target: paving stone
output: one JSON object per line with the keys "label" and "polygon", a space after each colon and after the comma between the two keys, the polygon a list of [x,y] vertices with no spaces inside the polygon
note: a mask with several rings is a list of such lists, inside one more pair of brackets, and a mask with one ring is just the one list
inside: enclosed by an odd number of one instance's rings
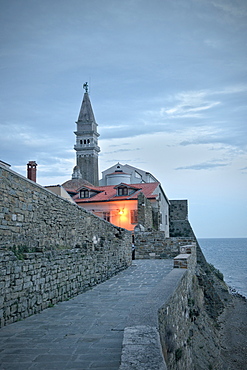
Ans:
{"label": "paving stone", "polygon": [[140,307],[145,299],[160,282],[172,270],[173,260],[136,260],[131,267],[108,280],[96,286],[92,289],[68,301],[62,302],[40,313],[4,327],[0,331],[0,370],[11,370],[45,370],[62,369],[71,370],[75,369],[88,370],[99,369],[103,370],[118,369],[120,365],[124,330],[128,323],[130,313],[136,311],[141,312]]}

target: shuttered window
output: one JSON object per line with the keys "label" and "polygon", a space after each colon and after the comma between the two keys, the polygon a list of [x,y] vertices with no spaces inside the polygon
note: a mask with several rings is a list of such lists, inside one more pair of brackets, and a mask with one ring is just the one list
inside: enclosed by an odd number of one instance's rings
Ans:
{"label": "shuttered window", "polygon": [[131,210],[130,212],[131,220],[131,224],[136,224],[138,223],[137,210]]}

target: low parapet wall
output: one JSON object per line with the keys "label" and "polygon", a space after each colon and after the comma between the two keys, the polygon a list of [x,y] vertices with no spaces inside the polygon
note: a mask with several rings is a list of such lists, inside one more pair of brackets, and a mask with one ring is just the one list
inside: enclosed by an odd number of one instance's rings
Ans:
{"label": "low parapet wall", "polygon": [[[182,261],[182,266],[175,261],[175,267],[142,302],[141,306],[135,307],[130,316],[128,324],[124,331],[124,335],[121,370],[147,370],[152,369],[187,370],[210,369],[224,369],[222,361],[218,318],[227,303],[231,301],[227,287],[224,282],[220,280],[206,262],[198,244],[191,247],[182,247],[182,255],[178,260]],[[187,260],[185,269],[184,261]],[[187,252],[191,250],[191,254]]]}
{"label": "low parapet wall", "polygon": [[179,254],[181,246],[190,244],[196,242],[195,237],[172,237],[168,238],[165,236],[165,232],[161,231],[149,231],[147,232],[144,231],[140,232],[135,232],[134,236],[135,238],[135,259],[148,259],[152,258],[156,259],[167,258],[173,258]]}
{"label": "low parapet wall", "polygon": [[131,264],[131,234],[126,230],[116,227],[76,205],[60,197],[5,167],[0,165],[0,270],[1,274],[0,293],[0,323],[4,325],[28,316],[52,305],[82,292],[89,287],[103,281]]}
{"label": "low parapet wall", "polygon": [[[161,345],[166,364],[167,364],[169,369],[179,370],[194,369],[193,364],[193,359],[188,340],[190,336],[191,322],[191,317],[195,314],[192,310],[192,293],[194,285],[194,279],[196,268],[196,245],[192,246],[185,246],[185,248],[181,248],[181,254],[174,258],[174,269],[184,270],[179,282],[170,296],[158,310],[158,316],[159,330]],[[185,252],[191,251],[191,253],[187,253]]]}
{"label": "low parapet wall", "polygon": [[[183,336],[188,337],[188,326],[186,322],[187,318],[183,314],[184,310],[189,312],[190,308],[190,301],[186,298],[189,295],[193,285],[193,277],[196,267],[196,244],[180,247],[181,257],[187,261],[186,268],[179,266],[175,266],[173,270],[161,281],[152,292],[142,303],[140,307],[135,307],[128,319],[128,325],[124,331],[123,349],[120,370],[148,370],[152,369],[167,370],[167,353],[168,349],[176,358],[180,347],[180,341]],[[192,360],[189,355],[183,362],[186,366],[181,369],[193,369],[188,365]],[[177,339],[176,335],[181,329],[181,334]],[[169,344],[171,340],[171,346],[167,349]],[[168,321],[172,328],[168,327]],[[172,334],[169,333],[172,329]]]}

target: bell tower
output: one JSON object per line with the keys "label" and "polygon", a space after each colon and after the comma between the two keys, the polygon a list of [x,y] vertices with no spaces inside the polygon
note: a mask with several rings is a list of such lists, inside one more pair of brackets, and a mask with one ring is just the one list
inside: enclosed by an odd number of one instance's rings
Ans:
{"label": "bell tower", "polygon": [[76,143],[74,147],[76,154],[76,165],[73,172],[72,179],[79,178],[86,180],[95,186],[99,186],[98,163],[98,154],[100,151],[98,144],[98,137],[100,136],[97,131],[98,124],[96,123],[88,92],[88,85],[86,81],[83,86],[85,91],[78,118],[76,122],[77,126],[77,131],[74,132],[76,136]]}

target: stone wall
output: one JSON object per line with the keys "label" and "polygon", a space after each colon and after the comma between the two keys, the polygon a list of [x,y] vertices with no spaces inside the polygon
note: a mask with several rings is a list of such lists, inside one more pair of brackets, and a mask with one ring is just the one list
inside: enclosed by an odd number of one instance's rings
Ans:
{"label": "stone wall", "polygon": [[152,208],[151,202],[145,197],[143,193],[140,193],[138,196],[138,223],[142,225],[143,226],[145,230],[152,229],[153,229],[154,225],[153,214],[154,210]]}
{"label": "stone wall", "polygon": [[116,227],[76,205],[71,203],[5,167],[0,166],[0,270],[1,278],[0,313],[1,325],[12,322],[48,307],[59,301],[63,300],[82,292],[89,287],[110,277],[131,264],[131,234],[126,230]]}
{"label": "stone wall", "polygon": [[[4,167],[0,166],[0,228],[1,234],[0,247],[7,249],[17,246],[25,246],[35,252],[40,251],[49,250],[53,248],[63,249],[64,248],[88,248],[93,250],[106,241],[118,243],[126,237],[130,233],[123,229],[116,227],[78,206],[67,201],[35,183]],[[128,253],[125,246],[125,255],[128,259]]]}
{"label": "stone wall", "polygon": [[170,200],[169,214],[170,232],[170,236],[173,237],[194,237],[194,233],[189,221],[188,220],[188,201],[186,200]]}
{"label": "stone wall", "polygon": [[164,356],[168,369],[193,369],[192,355],[188,345],[190,325],[190,308],[189,293],[192,288],[192,279],[191,270],[187,269],[182,278],[177,288],[167,303],[161,307],[158,313],[160,338]]}
{"label": "stone wall", "polygon": [[[208,265],[197,242],[190,245],[180,246],[181,255],[174,259],[174,268],[154,289],[142,302],[141,308],[137,306],[132,314],[132,320],[128,319],[130,325],[124,329],[124,334],[121,370],[140,369],[163,369],[176,370],[221,369],[225,368],[221,356],[220,333],[218,319],[224,308],[231,300],[226,284],[220,279],[214,269]],[[160,348],[162,348],[163,363],[160,354]],[[157,327],[159,336],[157,340]],[[185,259],[188,259],[185,267]]]}
{"label": "stone wall", "polygon": [[156,259],[165,258],[172,258],[176,256],[180,253],[180,246],[190,244],[197,240],[193,237],[177,237],[165,238],[165,232],[161,231],[157,232],[158,231],[140,231],[142,232],[135,231],[134,237],[135,251],[135,255],[136,259],[141,259],[158,258]]}
{"label": "stone wall", "polygon": [[[163,305],[158,311],[159,329],[161,343],[165,360],[169,370],[181,370],[188,369],[192,370],[203,369],[223,369],[224,367],[221,361],[220,333],[217,319],[222,312],[224,307],[231,299],[226,284],[219,278],[202,257],[197,255],[195,262],[186,269],[181,279],[178,283],[169,299]],[[199,245],[197,245],[197,253],[202,254]]]}
{"label": "stone wall", "polygon": [[184,220],[188,219],[188,201],[186,200],[170,200],[170,209],[169,207],[170,218],[173,220]]}
{"label": "stone wall", "polygon": [[[175,268],[159,282],[147,296],[143,298],[140,305],[136,305],[130,313],[128,320],[128,325],[124,331],[124,336],[120,370],[127,370],[160,369],[164,370],[168,368],[165,363],[162,351],[165,352],[165,348],[162,341],[166,334],[166,324],[163,328],[163,323],[168,320],[165,314],[169,315],[169,320],[171,319],[172,325],[176,326],[178,321],[182,326],[181,330],[183,331],[183,315],[181,320],[175,316],[181,315],[180,309],[181,303],[177,296],[177,291],[180,291],[180,285],[182,285],[182,300],[192,285],[191,281],[192,276],[195,271],[196,263],[196,244],[183,246],[180,248],[181,256],[183,255],[187,261],[187,269],[179,268]],[[179,309],[175,306],[174,313],[172,303],[174,299],[178,300]],[[176,344],[176,338],[172,338],[174,342],[174,348]],[[184,367],[183,370],[192,368],[189,367]],[[164,311],[162,306],[166,304]],[[159,314],[160,306],[162,308]]]}

